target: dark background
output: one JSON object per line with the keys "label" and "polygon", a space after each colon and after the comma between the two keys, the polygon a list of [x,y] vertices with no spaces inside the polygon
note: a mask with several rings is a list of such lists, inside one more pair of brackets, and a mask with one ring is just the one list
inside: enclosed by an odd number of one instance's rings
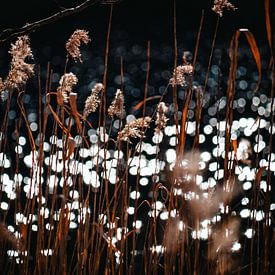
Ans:
{"label": "dark background", "polygon": [[[173,11],[173,0],[124,0],[120,3],[116,4],[114,11],[113,24],[113,28],[124,29],[132,32],[132,37],[142,37],[145,41],[148,39],[153,39],[155,35],[160,35],[165,39],[169,38],[172,33]],[[76,6],[84,1],[74,0],[43,0],[45,1],[30,0],[18,1],[5,1],[0,7],[0,31],[6,28],[11,28],[20,26],[48,16],[65,8]],[[102,30],[104,36],[108,19],[109,9],[108,5],[97,5],[88,8],[79,14],[74,15],[51,24],[38,30],[32,36],[43,42],[51,40],[56,41],[61,37],[70,33],[76,28],[89,28],[93,34],[97,30]],[[232,0],[231,2],[239,9],[235,12],[226,12],[222,19],[222,29],[220,29],[220,38],[230,36],[235,29],[240,28],[249,28],[255,35],[259,39],[264,42],[265,33],[263,33],[264,21],[264,1],[260,0]],[[197,30],[202,10],[205,9],[205,20],[204,31],[210,34],[216,20],[216,16],[211,10],[214,1],[204,0],[186,1],[176,0],[177,10],[178,32],[179,37],[184,36],[183,30]]]}
{"label": "dark background", "polygon": [[[114,56],[122,56],[127,61],[125,55],[120,50],[120,46],[124,47],[126,54],[133,45],[139,45],[142,49],[142,54],[136,58],[142,61],[146,61],[146,49],[148,40],[151,40],[151,49],[163,48],[167,53],[167,46],[170,57],[166,59],[165,69],[171,70],[173,66],[173,28],[174,0],[123,0],[114,6],[110,47],[112,51],[111,61],[115,61]],[[53,64],[64,64],[65,53],[65,43],[75,29],[85,29],[89,31],[92,42],[85,48],[92,53],[91,63],[98,66],[94,60],[97,57],[103,58],[105,54],[106,39],[110,9],[109,5],[96,4],[77,14],[59,20],[41,28],[30,34],[31,45],[34,53],[35,61],[44,68],[49,60]],[[200,21],[203,9],[205,13],[198,59],[206,59],[202,66],[206,66],[217,19],[217,15],[211,10],[214,0],[200,0],[190,1],[176,0],[177,32],[179,59],[183,50],[194,51]],[[263,46],[267,45],[265,26],[264,1],[260,0],[232,0],[231,2],[237,7],[237,11],[225,11],[219,25],[216,46],[226,52],[233,34],[238,28],[248,28],[254,35],[258,45]],[[85,0],[49,0],[39,1],[35,0],[15,1],[10,0],[0,5],[0,32],[7,28],[15,28],[47,17],[66,8],[77,6]],[[0,44],[0,76],[7,75],[9,60],[8,51],[11,43],[15,38]],[[153,61],[159,69],[164,69],[160,65]],[[62,71],[63,67],[53,69]],[[244,46],[248,43],[244,40]],[[53,59],[60,59],[55,62]],[[156,53],[156,55],[164,53]]]}

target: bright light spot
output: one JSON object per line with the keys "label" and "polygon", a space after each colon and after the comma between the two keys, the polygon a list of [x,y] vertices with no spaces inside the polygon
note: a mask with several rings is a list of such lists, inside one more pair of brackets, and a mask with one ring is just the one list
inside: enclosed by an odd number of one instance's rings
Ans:
{"label": "bright light spot", "polygon": [[256,221],[260,221],[263,220],[264,216],[265,216],[263,211],[257,211],[256,214]]}
{"label": "bright light spot", "polygon": [[206,162],[210,161],[211,157],[211,154],[208,152],[202,152],[204,153],[200,153],[202,154],[200,155],[203,161]]}
{"label": "bright light spot", "polygon": [[206,125],[204,128],[204,132],[207,136],[208,135],[212,134],[213,130],[213,127],[210,125]]}
{"label": "bright light spot", "polygon": [[53,252],[52,249],[44,249],[46,250],[41,250],[41,254],[45,256],[51,256]]}
{"label": "bright light spot", "polygon": [[160,215],[160,219],[163,220],[167,220],[169,216],[169,213],[167,211],[163,211]]}
{"label": "bright light spot", "polygon": [[37,232],[38,230],[38,226],[34,224],[32,226],[32,231]]}
{"label": "bright light spot", "polygon": [[250,209],[242,209],[240,212],[240,216],[243,218],[248,218],[249,217],[251,212],[250,213]]}
{"label": "bright light spot", "polygon": [[153,143],[158,144],[162,142],[163,138],[163,134],[164,133],[160,132],[159,133],[154,135],[152,139]]}
{"label": "bright light spot", "polygon": [[241,248],[241,244],[237,242],[234,242],[232,248],[231,247],[232,252],[235,252],[240,250]]}
{"label": "bright light spot", "polygon": [[5,211],[8,210],[9,206],[8,203],[4,202],[1,202],[1,204],[0,208]]}
{"label": "bright light spot", "polygon": [[72,229],[76,229],[78,225],[76,224],[78,223],[72,222],[69,223],[69,228]]}
{"label": "bright light spot", "polygon": [[170,146],[176,146],[177,142],[177,138],[175,137],[171,137],[169,142]]}
{"label": "bright light spot", "polygon": [[179,225],[179,230],[182,231],[184,230],[185,226],[182,220],[181,222],[180,220]]}
{"label": "bright light spot", "polygon": [[245,182],[243,185],[243,189],[246,190],[247,190],[251,189],[252,185],[252,183],[250,182]]}
{"label": "bright light spot", "polygon": [[22,136],[20,136],[18,141],[19,145],[24,146],[26,143],[26,138]]}
{"label": "bright light spot", "polygon": [[137,221],[133,222],[133,227],[134,227],[139,230],[140,228],[141,230],[142,225],[142,221],[140,220],[135,220]]}
{"label": "bright light spot", "polygon": [[252,238],[254,234],[254,230],[251,228],[250,228],[246,230],[244,234],[247,238],[251,239]]}
{"label": "bright light spot", "polygon": [[176,151],[173,149],[168,149],[166,152],[166,159],[168,163],[172,163],[176,161]]}
{"label": "bright light spot", "polygon": [[135,208],[133,207],[128,207],[127,211],[129,215],[133,215],[135,212]]}
{"label": "bright light spot", "polygon": [[130,194],[130,198],[134,200],[141,198],[140,197],[140,192],[134,191],[133,190]]}
{"label": "bright light spot", "polygon": [[157,246],[152,246],[151,250],[153,254],[154,253],[158,253],[156,254],[164,253],[165,249],[162,245],[155,245]]}
{"label": "bright light spot", "polygon": [[213,172],[219,169],[219,164],[216,162],[212,162],[214,163],[210,163],[209,165],[209,169],[212,173]]}
{"label": "bright light spot", "polygon": [[243,205],[247,205],[249,203],[249,199],[247,197],[243,197],[245,198],[242,198],[241,203]]}
{"label": "bright light spot", "polygon": [[161,210],[162,210],[163,206],[163,203],[160,201],[156,201],[156,202],[152,204],[152,209]]}

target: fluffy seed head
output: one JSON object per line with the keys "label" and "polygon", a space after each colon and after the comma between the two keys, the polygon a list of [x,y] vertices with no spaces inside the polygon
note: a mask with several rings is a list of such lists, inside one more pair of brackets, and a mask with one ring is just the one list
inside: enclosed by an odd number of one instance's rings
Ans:
{"label": "fluffy seed head", "polygon": [[223,16],[224,9],[231,10],[233,11],[236,10],[235,6],[227,0],[215,0],[213,5],[212,10],[216,13],[221,17]]}
{"label": "fluffy seed head", "polygon": [[116,117],[121,118],[123,117],[125,113],[124,104],[124,97],[123,92],[119,89],[117,89],[115,97],[108,109],[108,115],[113,118],[115,117],[113,116],[118,116]]}
{"label": "fluffy seed head", "polygon": [[81,43],[88,44],[88,43],[90,40],[88,33],[88,31],[82,30],[76,30],[71,36],[67,42],[66,45],[66,49],[69,57],[70,56],[74,59],[75,63],[78,59],[81,63],[82,62],[80,48]]}
{"label": "fluffy seed head", "polygon": [[10,69],[9,73],[6,80],[4,84],[1,84],[7,89],[18,89],[26,84],[27,80],[34,74],[34,66],[35,65],[26,63],[26,59],[32,59],[33,55],[31,50],[28,36],[20,36],[15,43],[16,44],[11,44],[11,48],[9,52],[11,54],[12,58]]}
{"label": "fluffy seed head", "polygon": [[147,117],[137,119],[130,122],[126,124],[124,128],[118,133],[118,139],[121,140],[125,141],[129,141],[130,137],[135,138],[140,138],[144,137],[144,130],[149,127],[150,121],[151,123],[151,118],[147,116]]}
{"label": "fluffy seed head", "polygon": [[92,90],[91,95],[86,99],[85,106],[83,113],[86,118],[90,113],[91,113],[96,111],[100,102],[100,99],[99,94],[104,88],[103,84],[101,83],[97,83]]}
{"label": "fluffy seed head", "polygon": [[68,103],[69,99],[69,95],[72,91],[73,86],[74,86],[77,84],[78,80],[76,76],[72,73],[65,73],[61,78],[59,82],[60,86],[57,88],[57,92],[61,95],[64,102],[67,103]]}
{"label": "fluffy seed head", "polygon": [[179,66],[174,70],[172,78],[170,79],[170,83],[173,87],[177,85],[184,86],[186,83],[186,76],[188,75],[192,75],[193,73],[193,66],[188,64]]}
{"label": "fluffy seed head", "polygon": [[159,134],[164,127],[165,129],[168,119],[166,116],[167,110],[168,112],[168,107],[166,106],[164,102],[160,102],[157,107],[156,121],[155,122],[156,126],[155,131],[156,134]]}

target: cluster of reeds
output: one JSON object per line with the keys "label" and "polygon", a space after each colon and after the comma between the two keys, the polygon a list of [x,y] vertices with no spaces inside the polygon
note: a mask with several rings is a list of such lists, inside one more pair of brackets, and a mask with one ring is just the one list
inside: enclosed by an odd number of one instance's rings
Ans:
{"label": "cluster of reeds", "polygon": [[[254,185],[251,201],[251,209],[258,209],[262,194],[259,185],[262,176],[266,174],[268,187],[264,195],[264,221],[261,225],[252,219],[250,226],[255,235],[249,242],[242,242],[240,217],[232,207],[233,203],[240,196],[236,174],[244,163],[251,165],[250,156],[252,152],[249,142],[238,141],[231,136],[232,130],[239,37],[243,33],[246,37],[258,69],[260,84],[261,62],[258,48],[252,33],[245,29],[237,30],[232,38],[229,50],[230,64],[226,96],[227,100],[224,131],[225,147],[223,153],[223,177],[219,178],[218,185],[201,188],[199,179],[207,172],[201,161],[200,144],[201,117],[203,110],[203,97],[206,90],[218,26],[219,18],[213,40],[205,82],[200,88],[193,85],[193,80],[196,76],[196,64],[203,22],[202,16],[192,65],[183,56],[183,64],[178,65],[176,52],[172,76],[163,95],[158,97],[147,97],[150,63],[150,42],[147,51],[147,73],[143,100],[134,109],[142,111],[139,118],[126,118],[122,82],[111,102],[106,95],[111,22],[109,26],[106,50],[104,76],[101,83],[95,84],[81,111],[79,107],[77,89],[78,77],[70,71],[70,62],[82,62],[80,46],[90,42],[89,33],[83,30],[76,30],[66,43],[67,57],[64,73],[57,88],[53,88],[51,79],[53,72],[49,63],[46,83],[41,83],[40,67],[33,63],[28,36],[19,37],[11,47],[12,60],[8,77],[0,79],[1,105],[0,160],[0,198],[9,197],[10,205],[1,204],[0,244],[0,264],[3,274],[133,274],[137,272],[144,274],[243,274],[258,274],[261,269],[267,274],[271,271],[271,226],[270,205],[272,200],[270,189],[271,184],[270,155],[268,165],[260,167],[257,154]],[[150,180],[150,197],[145,200],[139,199],[143,162],[142,147],[148,135],[156,135],[155,170]],[[27,91],[26,82],[35,75],[38,79],[38,136],[34,136],[22,98]],[[163,148],[161,144],[167,124],[176,126],[176,156],[174,162],[164,171],[161,156]],[[186,150],[189,106],[192,98],[196,98],[195,131],[191,149]],[[23,179],[23,163],[20,149],[20,139],[25,134],[32,152],[23,160],[30,174]],[[10,130],[9,113],[14,97],[19,111],[14,128]],[[215,1],[213,10],[221,17],[224,9],[236,9],[227,1]],[[164,95],[169,92],[173,95],[174,113],[168,115],[168,108],[164,101]],[[177,99],[177,89],[179,85],[185,87],[186,95],[184,105],[180,106]],[[267,29],[271,52],[272,46],[268,4],[265,0]],[[159,98],[153,115],[146,115],[146,104]],[[272,86],[271,100],[274,105],[274,62],[271,54]],[[16,141],[14,153],[10,152],[9,135],[12,131]],[[150,214],[146,224],[142,224],[140,217]],[[272,131],[270,132],[269,155],[272,151]],[[129,172],[134,163],[135,178]],[[118,125],[116,133],[111,129],[114,123]],[[273,125],[273,111],[269,122]],[[183,115],[178,119],[178,109]],[[123,61],[120,71],[123,77]]]}

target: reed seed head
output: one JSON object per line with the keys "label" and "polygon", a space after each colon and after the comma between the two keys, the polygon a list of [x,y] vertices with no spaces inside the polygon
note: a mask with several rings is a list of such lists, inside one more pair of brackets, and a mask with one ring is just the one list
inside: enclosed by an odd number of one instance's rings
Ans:
{"label": "reed seed head", "polygon": [[223,16],[224,9],[231,10],[233,11],[236,10],[235,6],[227,0],[215,0],[213,5],[212,10],[221,17]]}
{"label": "reed seed head", "polygon": [[15,43],[16,44],[11,44],[11,48],[9,52],[11,54],[12,58],[10,69],[9,73],[5,82],[4,85],[6,89],[18,89],[26,84],[27,80],[34,74],[34,64],[32,64],[26,63],[26,59],[32,59],[33,57],[28,36],[20,36]]}
{"label": "reed seed head", "polygon": [[144,136],[144,130],[149,127],[151,120],[151,118],[147,116],[147,117],[137,119],[130,122],[126,124],[124,128],[118,133],[118,139],[121,140],[126,141],[130,141],[130,138],[143,138]]}
{"label": "reed seed head", "polygon": [[124,115],[125,114],[124,103],[124,97],[123,92],[119,89],[117,89],[115,97],[108,109],[108,115],[113,118],[116,116],[121,119]]}
{"label": "reed seed head", "polygon": [[88,31],[82,30],[75,30],[75,31],[71,36],[67,42],[66,44],[66,48],[68,55],[69,56],[73,58],[75,62],[78,60],[81,62],[82,62],[82,58],[80,50],[81,43],[88,44],[88,43],[90,40],[89,36]]}
{"label": "reed seed head", "polygon": [[72,73],[65,73],[61,78],[59,82],[60,86],[57,88],[57,92],[61,95],[62,95],[63,101],[66,103],[68,103],[69,99],[69,95],[72,91],[73,86],[74,86],[77,84],[78,80],[76,76]]}
{"label": "reed seed head", "polygon": [[186,76],[194,74],[193,73],[193,67],[194,66],[187,64],[179,66],[174,70],[172,78],[170,79],[170,83],[173,87],[177,85],[184,86],[186,85]]}
{"label": "reed seed head", "polygon": [[101,83],[97,83],[92,90],[91,95],[86,99],[85,106],[83,113],[86,118],[90,113],[96,112],[96,111],[100,102],[100,99],[99,94],[104,88],[103,84]]}
{"label": "reed seed head", "polygon": [[157,111],[155,125],[156,123],[155,133],[158,134],[162,131],[161,130],[165,128],[167,123],[168,119],[166,116],[167,110],[168,112],[168,107],[166,106],[164,102],[160,102],[157,107]]}

